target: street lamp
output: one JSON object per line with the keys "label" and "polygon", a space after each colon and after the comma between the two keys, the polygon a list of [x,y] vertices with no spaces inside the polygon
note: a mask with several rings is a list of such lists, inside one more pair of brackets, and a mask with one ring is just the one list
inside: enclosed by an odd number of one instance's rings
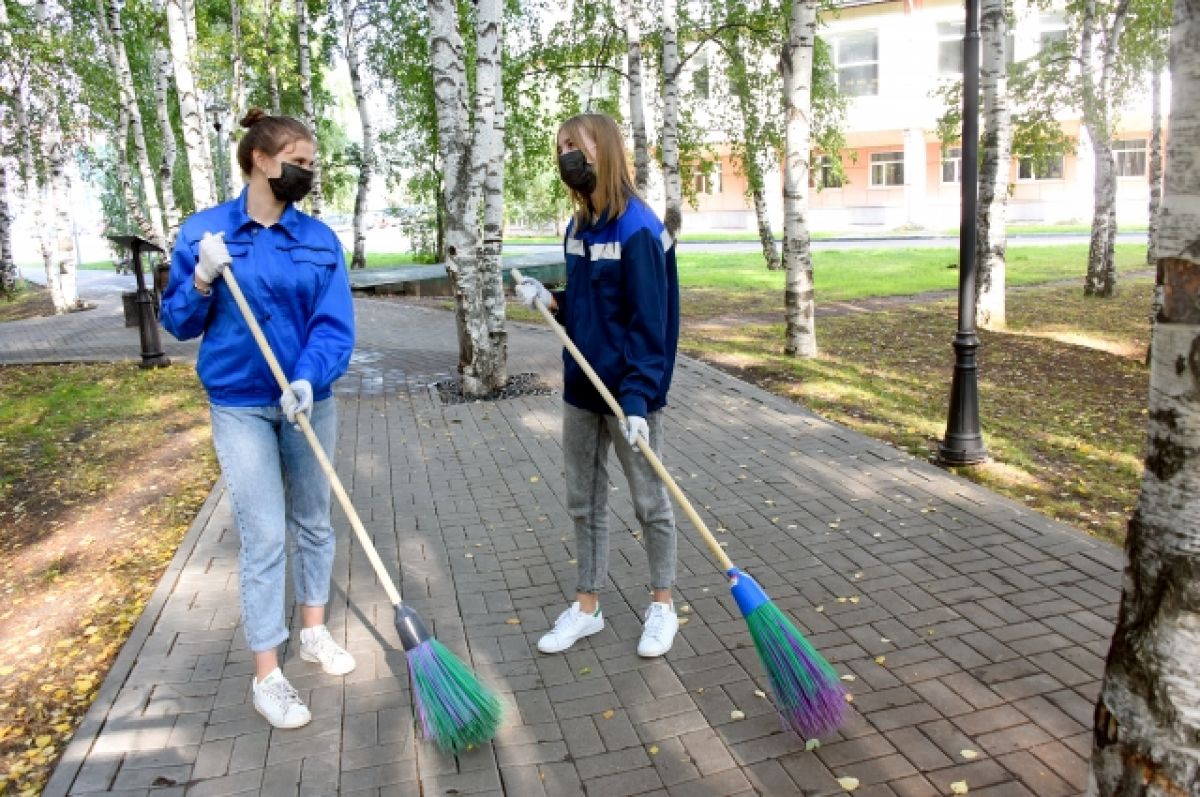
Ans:
{"label": "street lamp", "polygon": [[958,327],[953,344],[955,360],[946,435],[938,450],[938,462],[947,465],[975,465],[987,459],[979,422],[976,352],[979,346],[975,323],[976,297],[976,229],[977,219],[979,79],[980,39],[979,26],[980,0],[966,0],[966,26],[963,44],[964,54],[961,202],[958,312]]}

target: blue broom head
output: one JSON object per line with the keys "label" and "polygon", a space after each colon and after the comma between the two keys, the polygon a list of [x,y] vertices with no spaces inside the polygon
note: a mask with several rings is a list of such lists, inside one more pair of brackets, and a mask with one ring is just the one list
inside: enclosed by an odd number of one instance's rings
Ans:
{"label": "blue broom head", "polygon": [[502,717],[502,708],[499,698],[482,684],[474,674],[447,648],[431,636],[413,610],[399,605],[396,614],[396,622],[405,652],[413,688],[414,702],[424,737],[433,741],[445,752],[455,754],[490,741],[497,733]]}
{"label": "blue broom head", "polygon": [[842,724],[847,707],[843,685],[835,670],[812,646],[789,619],[767,596],[759,584],[736,567],[726,572],[731,580],[731,592],[743,615],[769,679],[777,708],[786,726],[806,739],[832,733]]}

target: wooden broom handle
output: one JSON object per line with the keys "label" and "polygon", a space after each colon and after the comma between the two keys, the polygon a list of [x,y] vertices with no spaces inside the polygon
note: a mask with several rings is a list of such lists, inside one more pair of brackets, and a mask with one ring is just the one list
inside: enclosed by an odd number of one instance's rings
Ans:
{"label": "wooden broom handle", "polygon": [[[296,413],[297,421],[351,524],[376,573],[393,605],[401,604],[401,596],[393,583],[334,469],[312,427],[308,417],[305,413]],[[263,355],[284,394],[291,393],[290,385],[284,373],[242,292],[231,266],[227,266],[223,273],[227,285]]]}
{"label": "wooden broom handle", "polygon": [[[638,448],[667,487],[694,527],[698,530],[714,556],[721,565],[724,573],[736,567],[732,561],[696,512],[690,502],[654,452],[645,436],[639,436]],[[536,305],[550,326],[588,377],[618,420],[624,422],[626,417],[619,404],[561,326],[553,317],[548,308],[539,300],[535,300]],[[511,272],[514,281],[519,283],[522,277],[515,267]]]}

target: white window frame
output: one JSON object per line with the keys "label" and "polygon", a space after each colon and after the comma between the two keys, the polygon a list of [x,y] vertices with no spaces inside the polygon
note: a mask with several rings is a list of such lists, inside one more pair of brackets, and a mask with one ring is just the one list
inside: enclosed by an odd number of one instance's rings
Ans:
{"label": "white window frame", "polygon": [[[838,178],[834,171],[835,163],[833,155],[824,154],[816,156],[813,160],[811,168],[812,186],[823,191],[843,188],[845,182],[844,178]],[[831,183],[835,179],[837,184]]]}
{"label": "white window frame", "polygon": [[[1065,179],[1065,155],[1058,155],[1059,169],[1060,174],[1056,176],[1050,176],[1044,177],[1037,174],[1036,165],[1031,157],[1023,156],[1018,156],[1018,161],[1016,174],[1018,182],[1026,183],[1060,181]],[[1025,162],[1029,162],[1030,177],[1021,176],[1021,170],[1022,166]]]}
{"label": "white window frame", "polygon": [[[956,184],[960,184],[962,179],[962,162],[961,147],[949,147],[942,150],[940,180],[943,185]],[[946,166],[953,163],[954,179],[950,180],[946,180]]]}
{"label": "white window frame", "polygon": [[697,195],[716,195],[722,193],[722,171],[720,162],[712,165],[709,169],[695,168],[692,174],[693,186]]}
{"label": "white window frame", "polygon": [[[904,186],[904,150],[887,151],[871,153],[869,161],[869,188],[895,188]],[[888,166],[899,164],[899,182],[892,183],[885,181],[889,172]],[[880,167],[879,173],[885,179],[881,182],[877,180],[876,166]]]}
{"label": "white window frame", "polygon": [[1039,14],[1038,21],[1038,53],[1042,52],[1046,46],[1046,34],[1053,34],[1053,41],[1065,40],[1069,33],[1066,21],[1059,13]]}
{"label": "white window frame", "polygon": [[[963,74],[963,41],[965,34],[965,22],[957,20],[937,22],[937,34],[938,40],[937,57],[938,61],[937,66],[938,74],[942,76],[951,76]],[[950,43],[956,48],[957,66],[953,69],[948,69],[943,66],[943,50]],[[951,32],[945,29],[952,28]]]}
{"label": "white window frame", "polygon": [[[1129,139],[1117,139],[1112,142],[1113,152],[1117,177],[1121,179],[1129,179],[1146,178],[1148,173],[1149,152],[1148,139],[1144,138],[1133,138]],[[1122,155],[1141,155],[1141,172],[1122,174]]]}
{"label": "white window frame", "polygon": [[[879,54],[880,42],[879,31],[875,29],[864,29],[855,31],[849,31],[832,37],[834,69],[837,75],[838,92],[847,97],[855,97],[878,96],[880,92],[880,59]],[[872,91],[860,93],[847,93],[842,90],[842,69],[860,68],[867,66],[874,66],[874,85]],[[867,36],[873,37],[875,55],[874,60],[866,60],[842,62],[842,52],[843,46],[847,40]]]}

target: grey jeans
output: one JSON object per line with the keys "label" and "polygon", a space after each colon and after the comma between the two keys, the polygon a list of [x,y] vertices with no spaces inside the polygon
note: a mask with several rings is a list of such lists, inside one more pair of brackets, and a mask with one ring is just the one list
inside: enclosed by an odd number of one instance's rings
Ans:
{"label": "grey jeans", "polygon": [[[607,465],[610,445],[615,444],[616,454],[628,481],[636,516],[641,526],[650,566],[651,589],[669,589],[674,585],[676,570],[676,529],[667,489],[641,453],[633,450],[627,443],[614,416],[594,413],[563,403],[563,437],[568,513],[573,520],[577,547],[577,592],[598,592],[606,586],[609,548],[608,478]],[[647,418],[651,446],[657,452],[662,450],[662,412],[653,412]]]}

